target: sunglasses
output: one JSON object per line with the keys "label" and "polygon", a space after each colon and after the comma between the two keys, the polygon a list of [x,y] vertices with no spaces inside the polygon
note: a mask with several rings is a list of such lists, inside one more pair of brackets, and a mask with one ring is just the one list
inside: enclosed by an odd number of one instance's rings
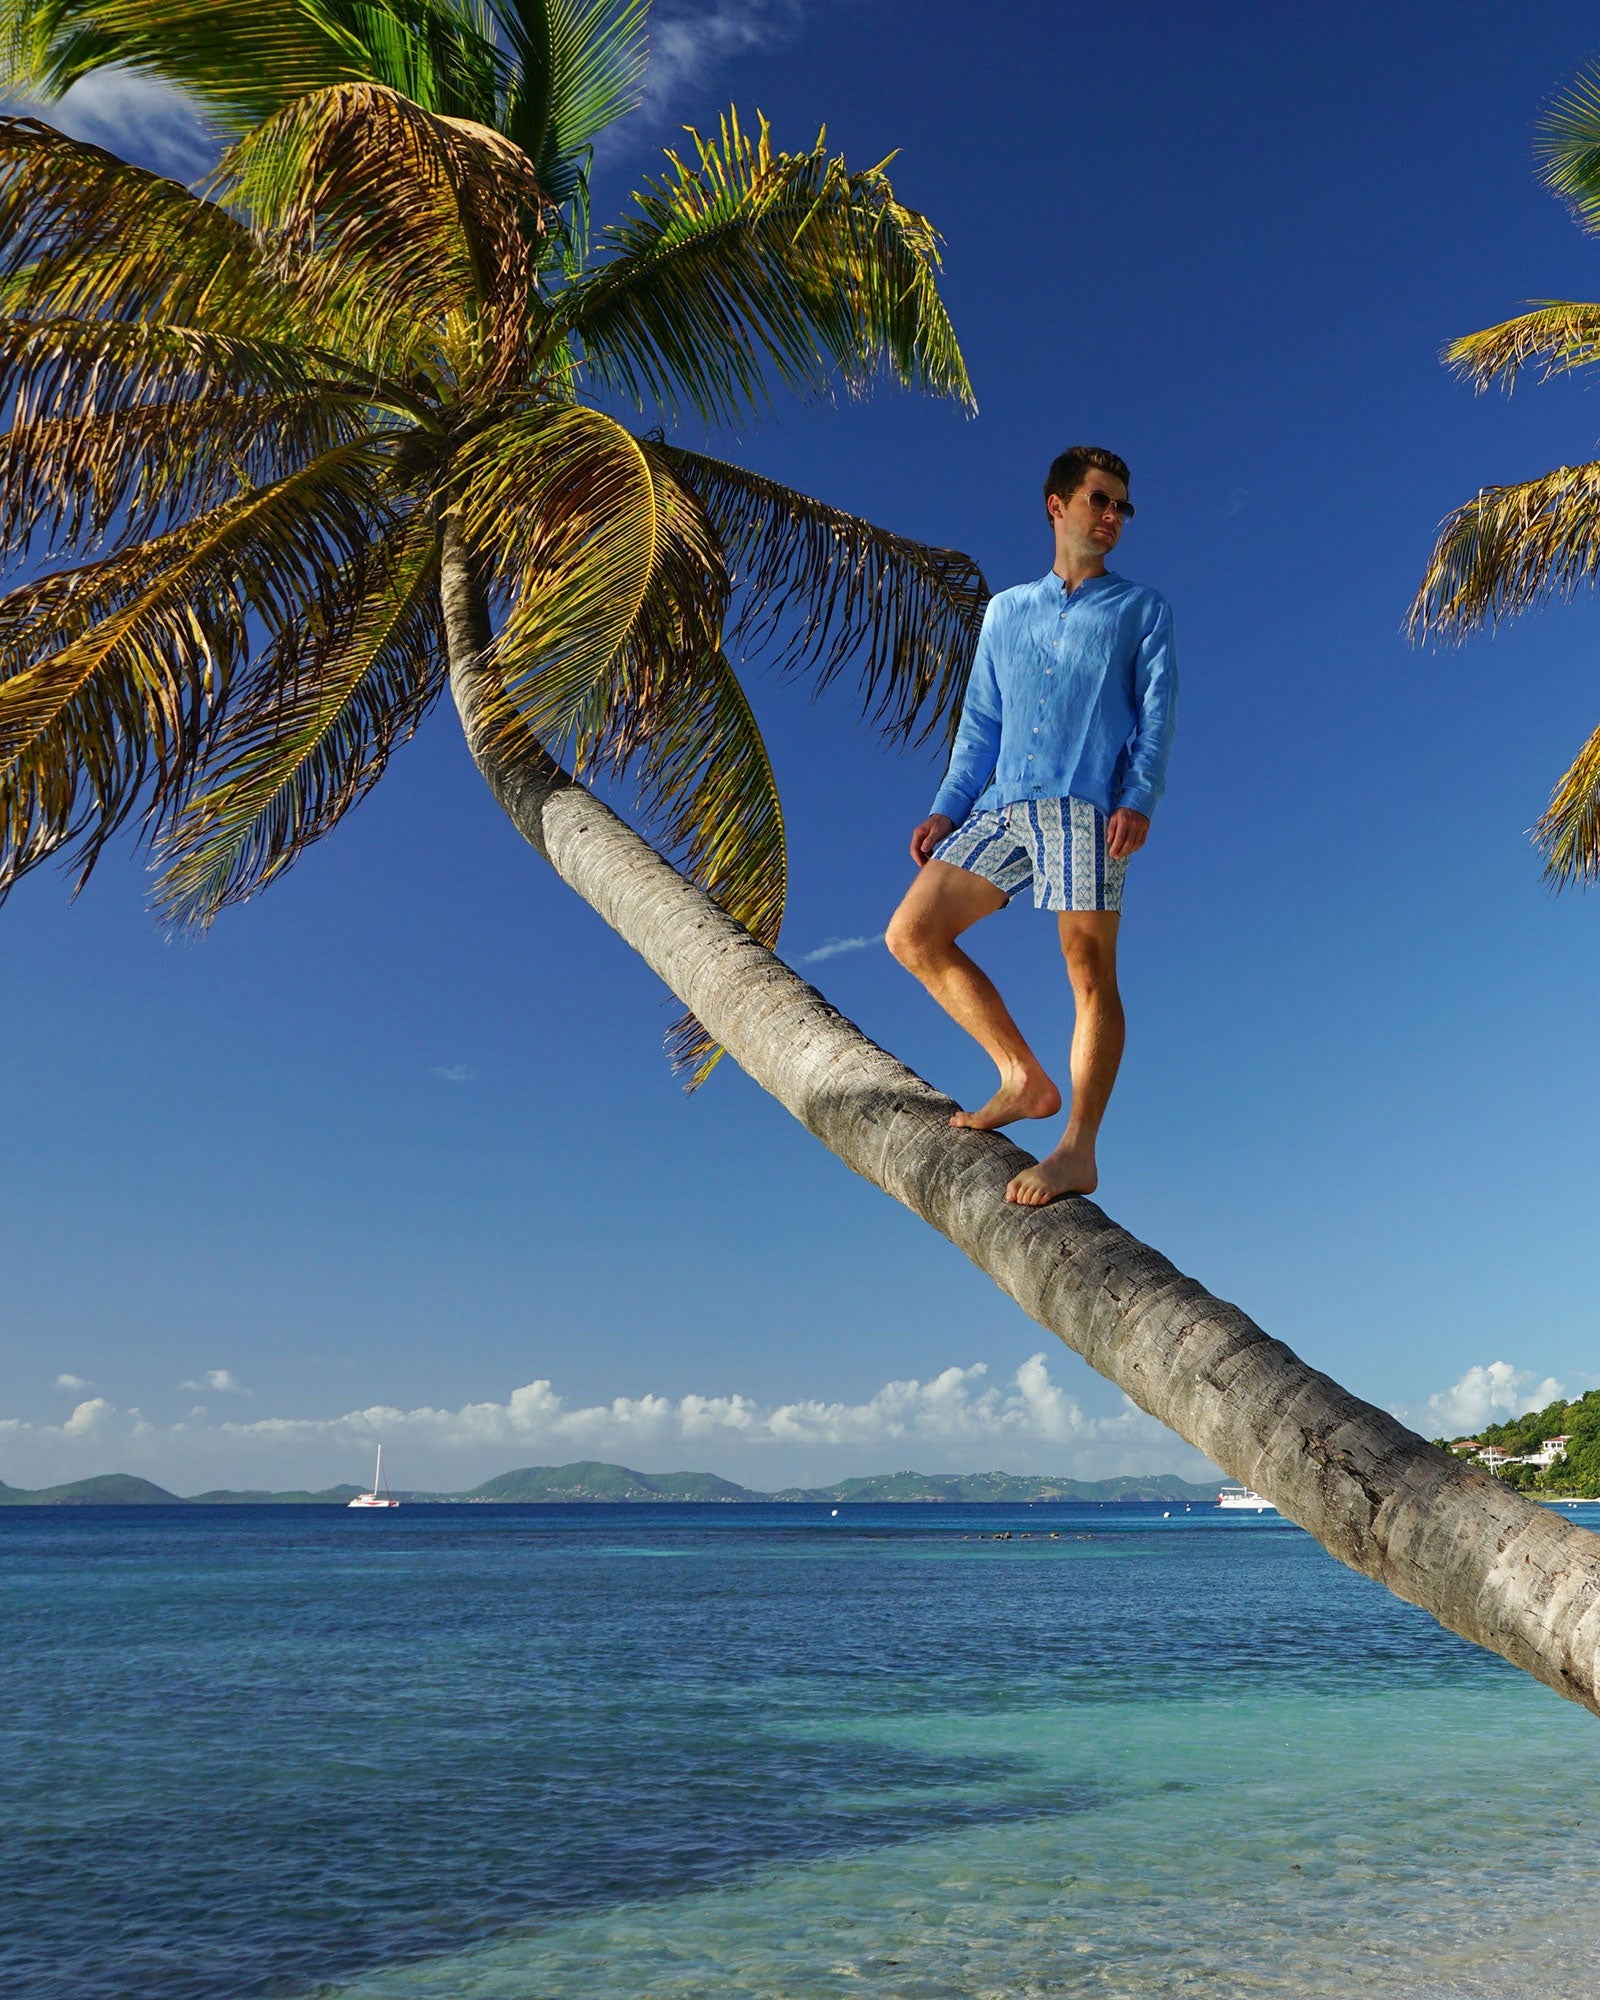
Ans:
{"label": "sunglasses", "polygon": [[1101,490],[1091,490],[1086,496],[1092,513],[1097,517],[1102,515],[1109,509],[1115,512],[1119,519],[1124,522],[1133,518],[1136,510],[1128,499],[1116,499]]}

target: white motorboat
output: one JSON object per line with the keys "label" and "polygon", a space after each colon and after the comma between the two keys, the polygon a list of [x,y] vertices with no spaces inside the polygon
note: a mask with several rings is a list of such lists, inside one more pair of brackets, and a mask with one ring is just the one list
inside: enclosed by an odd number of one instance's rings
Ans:
{"label": "white motorboat", "polygon": [[382,1452],[380,1444],[378,1450],[372,1492],[359,1494],[348,1503],[349,1508],[397,1508],[401,1503],[390,1495],[382,1474]]}
{"label": "white motorboat", "polygon": [[1219,1492],[1217,1504],[1222,1510],[1249,1511],[1260,1513],[1278,1511],[1272,1502],[1244,1485],[1235,1483],[1223,1485]]}

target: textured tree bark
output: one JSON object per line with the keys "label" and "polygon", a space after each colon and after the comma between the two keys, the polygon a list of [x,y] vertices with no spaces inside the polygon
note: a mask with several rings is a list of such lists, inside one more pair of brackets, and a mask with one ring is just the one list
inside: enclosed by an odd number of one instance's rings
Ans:
{"label": "textured tree bark", "polygon": [[508,760],[490,679],[475,666],[489,638],[488,614],[466,561],[446,530],[442,582],[456,702],[472,753],[496,798],[531,845],[642,957],[753,1078],[850,1167],[931,1223],[1024,1308],[1141,1406],[1313,1534],[1336,1557],[1573,1700],[1600,1714],[1600,1539],[1435,1447],[1320,1373],[1080,1197],[1031,1211],[1004,1202],[1004,1185],[1030,1158],[1000,1135],[952,1130],[951,1102],[867,1038],[549,758],[530,748]]}

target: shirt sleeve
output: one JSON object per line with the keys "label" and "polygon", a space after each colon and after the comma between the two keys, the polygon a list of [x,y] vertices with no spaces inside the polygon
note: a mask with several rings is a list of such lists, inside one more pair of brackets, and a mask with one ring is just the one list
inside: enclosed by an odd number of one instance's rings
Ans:
{"label": "shirt sleeve", "polygon": [[1153,624],[1140,643],[1134,659],[1134,703],[1136,720],[1115,804],[1149,817],[1162,795],[1174,732],[1178,683],[1177,665],[1171,609],[1164,602]]}
{"label": "shirt sleeve", "polygon": [[960,825],[969,815],[973,802],[994,774],[1001,737],[1001,702],[994,660],[997,617],[995,599],[986,607],[964,698],[961,717],[947,772],[930,810]]}

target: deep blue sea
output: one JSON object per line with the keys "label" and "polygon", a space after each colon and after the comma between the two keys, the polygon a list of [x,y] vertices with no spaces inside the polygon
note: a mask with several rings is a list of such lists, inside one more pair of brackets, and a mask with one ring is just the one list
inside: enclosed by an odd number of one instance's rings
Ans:
{"label": "deep blue sea", "polygon": [[17,2000],[836,2000],[1023,2000],[1023,1996],[1340,1996],[1563,1996],[1592,1987],[1600,1956],[1600,1723],[1346,1571],[1287,1523],[1173,1506],[409,1506],[389,1515],[305,1507],[0,1510],[0,1993]]}

